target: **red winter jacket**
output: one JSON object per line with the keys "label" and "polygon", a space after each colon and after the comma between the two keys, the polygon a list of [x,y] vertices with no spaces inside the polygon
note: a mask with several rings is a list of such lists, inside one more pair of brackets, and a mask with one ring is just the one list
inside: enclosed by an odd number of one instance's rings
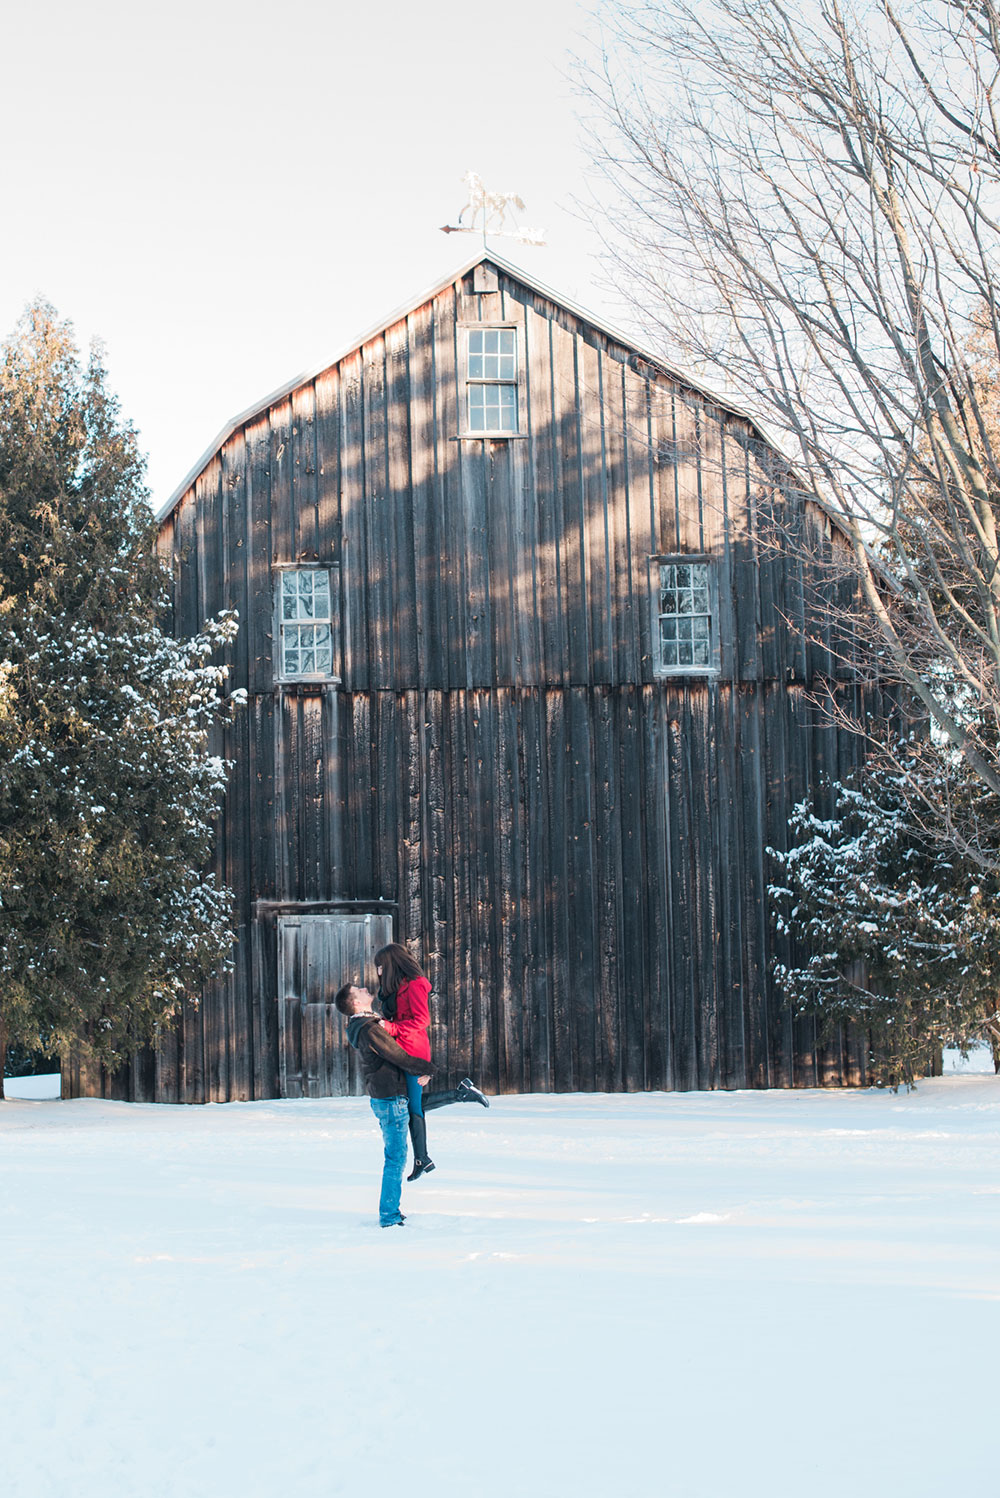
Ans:
{"label": "red winter jacket", "polygon": [[429,1000],[431,985],[427,978],[421,976],[401,982],[395,994],[396,1008],[396,1019],[383,1021],[384,1028],[409,1055],[428,1060],[431,1056],[428,1030],[430,1021]]}

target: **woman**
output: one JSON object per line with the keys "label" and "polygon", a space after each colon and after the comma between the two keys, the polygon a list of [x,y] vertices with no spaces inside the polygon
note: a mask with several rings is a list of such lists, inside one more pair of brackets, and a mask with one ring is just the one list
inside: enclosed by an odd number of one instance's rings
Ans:
{"label": "woman", "polygon": [[[429,1037],[429,1001],[431,986],[417,962],[403,945],[393,942],[375,953],[375,965],[379,980],[379,1000],[384,1027],[402,1049],[415,1058],[429,1061],[431,1057]],[[413,1169],[407,1180],[412,1181],[436,1167],[428,1155],[424,1112],[457,1102],[477,1102],[488,1108],[488,1098],[466,1077],[451,1091],[423,1095],[418,1077],[405,1074],[409,1112],[409,1129],[414,1157]]]}

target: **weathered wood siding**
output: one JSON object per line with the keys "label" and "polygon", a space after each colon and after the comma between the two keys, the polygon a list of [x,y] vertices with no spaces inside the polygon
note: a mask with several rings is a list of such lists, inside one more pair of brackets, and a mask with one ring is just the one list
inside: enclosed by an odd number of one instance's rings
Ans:
{"label": "weathered wood siding", "polygon": [[[158,1052],[112,1084],[122,1095],[191,1100],[271,1096],[281,1087],[276,909],[325,910],[346,902],[393,903],[397,936],[418,952],[438,994],[432,1044],[449,1077],[469,1073],[493,1091],[792,1085],[859,1079],[857,1046],[818,1047],[812,1023],[790,1019],[769,976],[776,945],[766,898],[769,846],[782,845],[793,801],[855,761],[857,741],[828,727],[814,696],[859,691],[830,650],[828,625],[810,602],[810,550],[830,525],[782,483],[777,462],[747,423],[672,379],[620,344],[501,270],[495,292],[474,294],[472,273],[234,432],[163,525],[162,546],[174,569],[174,628],[187,635],[220,608],[237,608],[243,625],[232,651],[233,685],[247,687],[250,701],[222,746],[235,763],[218,836],[217,869],[235,890],[239,921],[234,973],[209,988]],[[710,554],[718,569],[720,672],[710,679],[659,678],[654,669],[651,557],[677,552]],[[338,685],[275,687],[272,605],[276,564],[329,565],[339,592]],[[460,324],[492,318],[517,324],[528,430],[517,440],[458,440]],[[356,1085],[345,1069],[330,1069],[331,1087]]]}

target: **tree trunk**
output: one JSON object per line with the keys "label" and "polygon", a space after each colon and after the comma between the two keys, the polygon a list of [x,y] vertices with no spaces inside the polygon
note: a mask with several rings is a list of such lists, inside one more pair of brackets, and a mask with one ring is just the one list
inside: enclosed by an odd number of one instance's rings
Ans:
{"label": "tree trunk", "polygon": [[6,1062],[8,1029],[2,1013],[0,1011],[0,1101],[5,1100],[4,1085],[3,1086]]}
{"label": "tree trunk", "polygon": [[988,1030],[991,1047],[995,1073],[1000,1074],[1000,1025],[994,1024],[988,1025]]}

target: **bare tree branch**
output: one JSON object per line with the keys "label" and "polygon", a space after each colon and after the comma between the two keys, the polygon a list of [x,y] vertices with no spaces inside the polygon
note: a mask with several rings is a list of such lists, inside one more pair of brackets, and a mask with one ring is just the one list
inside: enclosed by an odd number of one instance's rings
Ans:
{"label": "bare tree branch", "polygon": [[610,8],[606,66],[588,85],[601,121],[595,135],[601,167],[617,192],[610,239],[620,277],[647,323],[652,311],[667,358],[693,368],[734,395],[765,425],[807,486],[843,519],[869,618],[858,625],[934,724],[933,743],[952,746],[989,797],[1000,797],[1000,393],[1000,10],[993,0],[818,0],[793,8],[776,0],[621,0]]}

